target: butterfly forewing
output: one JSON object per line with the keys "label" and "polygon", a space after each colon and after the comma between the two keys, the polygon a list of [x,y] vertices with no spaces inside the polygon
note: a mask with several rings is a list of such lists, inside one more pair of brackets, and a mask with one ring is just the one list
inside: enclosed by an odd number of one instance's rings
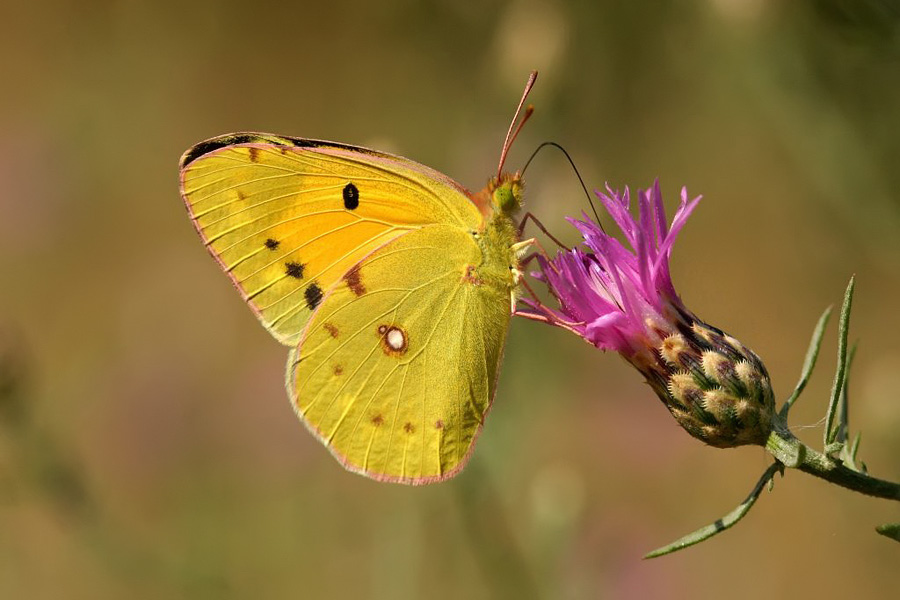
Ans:
{"label": "butterfly forewing", "polygon": [[328,143],[258,134],[232,134],[198,144],[182,157],[181,191],[197,228],[209,248],[266,327],[284,344],[295,345],[303,328],[330,288],[339,283],[364,256],[407,232],[435,223],[451,224],[464,230],[479,227],[482,218],[460,187],[435,171],[408,160],[364,149]]}
{"label": "butterfly forewing", "polygon": [[478,276],[483,254],[469,233],[458,227],[436,225],[412,232],[377,250],[359,263],[352,276],[331,289],[309,324],[297,351],[292,352],[288,365],[288,388],[296,409],[311,429],[348,468],[378,479],[411,483],[425,483],[451,477],[465,464],[492,401],[509,317],[509,290]]}

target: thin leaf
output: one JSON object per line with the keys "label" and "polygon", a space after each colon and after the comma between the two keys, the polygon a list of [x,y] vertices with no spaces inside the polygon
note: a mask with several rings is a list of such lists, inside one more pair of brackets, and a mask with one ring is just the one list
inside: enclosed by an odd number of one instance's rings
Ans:
{"label": "thin leaf", "polygon": [[824,332],[833,309],[830,305],[823,313],[819,319],[814,330],[806,355],[802,369],[800,378],[794,390],[791,395],[784,404],[780,412],[781,417],[786,420],[788,411],[800,395],[805,388],[810,378],[815,365],[822,342]]}
{"label": "thin leaf", "polygon": [[857,458],[858,451],[861,440],[861,432],[857,432],[852,443],[850,450],[850,459],[855,466]]}
{"label": "thin leaf", "polygon": [[749,511],[767,484],[771,482],[777,472],[783,473],[784,465],[779,462],[775,462],[766,470],[746,499],[735,509],[717,521],[679,539],[672,543],[657,549],[645,555],[644,558],[654,558],[678,551],[706,540],[730,528],[744,517]]}
{"label": "thin leaf", "polygon": [[900,542],[900,523],[891,523],[882,525],[876,527],[876,532],[884,536],[895,540],[896,541]]}
{"label": "thin leaf", "polygon": [[842,443],[847,441],[849,434],[849,402],[848,393],[851,369],[859,343],[855,342],[848,353],[845,376],[839,400],[837,432],[836,433],[835,440]]}
{"label": "thin leaf", "polygon": [[849,326],[849,322],[853,293],[855,285],[855,275],[849,281],[845,294],[839,322],[838,355],[837,367],[828,408],[825,419],[824,446],[827,446],[835,440],[837,430],[834,426],[834,420],[839,398],[845,383],[847,359],[847,341]]}

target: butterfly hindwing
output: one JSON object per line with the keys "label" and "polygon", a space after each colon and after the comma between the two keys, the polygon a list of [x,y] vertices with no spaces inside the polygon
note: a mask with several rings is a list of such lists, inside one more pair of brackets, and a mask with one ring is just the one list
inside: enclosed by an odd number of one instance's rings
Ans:
{"label": "butterfly hindwing", "polygon": [[272,135],[247,133],[222,136],[196,145],[182,156],[181,186],[183,195],[193,220],[204,241],[261,321],[283,343],[294,346],[311,315],[327,293],[352,266],[376,249],[406,233],[428,225],[442,223],[465,229],[478,227],[482,217],[462,188],[440,173],[406,159],[358,147]]}
{"label": "butterfly hindwing", "polygon": [[288,362],[288,390],[297,411],[311,429],[348,468],[378,479],[411,483],[425,483],[452,477],[465,463],[492,401],[509,318],[509,291],[494,280],[481,277],[477,267],[483,263],[482,253],[471,233],[459,227],[434,225],[406,234],[372,253],[358,264],[325,297]]}

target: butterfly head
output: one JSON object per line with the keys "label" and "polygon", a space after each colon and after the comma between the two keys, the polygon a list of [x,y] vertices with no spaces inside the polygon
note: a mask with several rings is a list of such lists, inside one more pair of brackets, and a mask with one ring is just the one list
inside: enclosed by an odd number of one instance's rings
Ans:
{"label": "butterfly head", "polygon": [[490,195],[492,208],[494,213],[499,213],[508,216],[514,215],[522,206],[522,198],[524,185],[519,174],[502,173],[499,177],[492,179],[488,185],[488,191]]}

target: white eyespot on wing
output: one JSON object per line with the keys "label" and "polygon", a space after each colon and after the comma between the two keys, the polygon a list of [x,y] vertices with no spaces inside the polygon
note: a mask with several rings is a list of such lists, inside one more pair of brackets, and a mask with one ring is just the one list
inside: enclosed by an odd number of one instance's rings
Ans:
{"label": "white eyespot on wing", "polygon": [[402,356],[408,349],[408,335],[404,329],[396,325],[388,325],[382,324],[376,329],[381,338],[382,348],[387,355],[397,357]]}
{"label": "white eyespot on wing", "polygon": [[406,344],[405,334],[400,329],[393,328],[388,331],[386,337],[386,342],[393,350],[398,351],[402,349]]}

